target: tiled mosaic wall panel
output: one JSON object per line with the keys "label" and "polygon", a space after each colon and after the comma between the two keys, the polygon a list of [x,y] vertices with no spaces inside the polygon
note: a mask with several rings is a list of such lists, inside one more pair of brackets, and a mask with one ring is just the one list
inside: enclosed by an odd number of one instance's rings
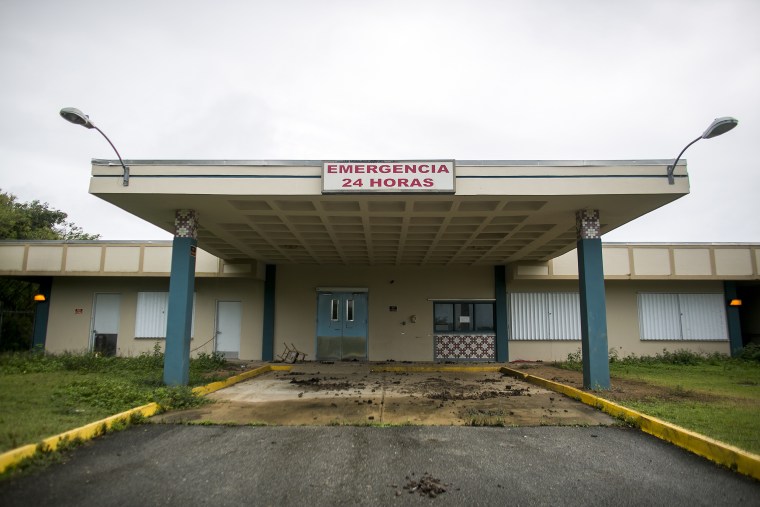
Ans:
{"label": "tiled mosaic wall panel", "polygon": [[435,360],[495,360],[495,336],[491,335],[435,335]]}

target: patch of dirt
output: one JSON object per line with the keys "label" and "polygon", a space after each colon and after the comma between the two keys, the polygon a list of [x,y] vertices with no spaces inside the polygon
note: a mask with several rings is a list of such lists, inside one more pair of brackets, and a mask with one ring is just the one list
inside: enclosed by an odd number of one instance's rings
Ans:
{"label": "patch of dirt", "polygon": [[295,384],[299,386],[304,387],[313,391],[340,391],[344,390],[355,389],[358,387],[364,387],[363,383],[355,385],[347,381],[339,382],[324,382],[327,380],[338,380],[334,377],[321,379],[317,377],[313,377],[308,379],[294,379],[290,380],[290,384]]}
{"label": "patch of dirt", "polygon": [[[611,389],[598,394],[604,398],[614,401],[645,401],[649,399],[655,399],[663,401],[695,401],[712,402],[722,399],[717,396],[685,389],[653,385],[642,381],[611,376]],[[523,371],[528,374],[574,387],[586,391],[592,392],[583,388],[583,377],[582,372],[564,369],[545,364],[527,363],[525,364],[509,365],[513,369]]]}
{"label": "patch of dirt", "polygon": [[438,392],[426,393],[425,396],[430,399],[445,401],[468,400],[483,400],[493,398],[516,396],[532,396],[529,392],[529,388],[519,388],[513,389],[512,386],[508,386],[505,390],[501,391],[493,390],[487,390],[470,393],[453,393],[446,390]]}
{"label": "patch of dirt", "polygon": [[[443,493],[445,493],[452,484],[444,484],[440,479],[432,477],[430,474],[426,473],[418,479],[408,477],[406,475],[407,484],[402,488],[412,494],[416,492],[423,496],[434,498]],[[400,497],[400,491],[397,491],[396,495]]]}
{"label": "patch of dirt", "polygon": [[208,397],[217,402],[194,409],[170,412],[154,417],[152,421],[169,423],[309,425],[407,425],[471,425],[475,426],[600,425],[615,424],[615,420],[603,413],[565,397],[496,372],[419,373],[371,372],[367,366],[348,369],[339,365],[329,368],[322,365],[305,365],[292,372],[273,372],[213,393]]}

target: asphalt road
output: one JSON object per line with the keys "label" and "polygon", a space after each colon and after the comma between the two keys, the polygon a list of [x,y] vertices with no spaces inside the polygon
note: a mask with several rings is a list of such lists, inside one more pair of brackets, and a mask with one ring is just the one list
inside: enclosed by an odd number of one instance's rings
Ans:
{"label": "asphalt road", "polygon": [[[146,424],[103,437],[71,452],[65,463],[55,465],[34,474],[0,482],[0,504],[6,506],[50,505],[63,506],[157,505],[193,506],[198,505],[511,505],[662,505],[673,506],[760,505],[760,484],[632,429],[615,427],[578,427],[484,428],[460,427],[249,427],[158,425]],[[449,486],[434,499],[403,488],[410,482],[419,481],[425,475]]]}

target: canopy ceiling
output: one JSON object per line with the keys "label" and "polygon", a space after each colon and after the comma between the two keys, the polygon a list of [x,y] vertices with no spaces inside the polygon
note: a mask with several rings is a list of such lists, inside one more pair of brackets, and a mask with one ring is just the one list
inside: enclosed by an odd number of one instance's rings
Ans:
{"label": "canopy ceiling", "polygon": [[172,233],[176,209],[195,209],[199,215],[198,246],[230,262],[252,260],[274,264],[357,265],[492,265],[523,261],[546,261],[576,247],[575,212],[580,209],[599,209],[604,234],[689,192],[685,168],[679,165],[677,185],[667,185],[666,161],[581,162],[575,161],[555,162],[457,161],[456,194],[421,194],[417,193],[322,195],[320,182],[322,163],[318,161],[127,161],[131,171],[130,186],[121,186],[121,169],[111,161],[94,160],[90,192]]}

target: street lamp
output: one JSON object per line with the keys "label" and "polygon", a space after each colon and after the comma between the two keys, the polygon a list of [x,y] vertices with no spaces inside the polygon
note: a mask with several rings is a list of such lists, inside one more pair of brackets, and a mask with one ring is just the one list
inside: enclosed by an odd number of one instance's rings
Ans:
{"label": "street lamp", "polygon": [[724,134],[738,125],[738,120],[732,117],[722,117],[714,120],[703,133],[703,134],[686,145],[672,164],[667,167],[668,184],[673,185],[674,183],[674,176],[673,174],[677,163],[685,151],[693,144],[701,139],[709,139]]}
{"label": "street lamp", "polygon": [[60,114],[63,118],[72,123],[83,126],[89,129],[95,129],[105,138],[114,150],[120,162],[123,169],[123,186],[129,186],[129,168],[124,163],[119,153],[116,148],[104,132],[92,123],[88,116],[78,109],[68,107],[60,110]]}

